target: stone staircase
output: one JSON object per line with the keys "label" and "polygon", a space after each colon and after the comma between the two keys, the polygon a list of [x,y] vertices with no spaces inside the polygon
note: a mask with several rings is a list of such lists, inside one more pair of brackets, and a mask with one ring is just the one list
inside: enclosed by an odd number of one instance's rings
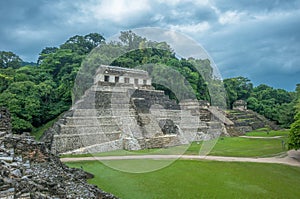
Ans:
{"label": "stone staircase", "polygon": [[[92,150],[97,147],[97,151],[107,151],[107,147],[115,149],[121,149],[123,144],[119,141],[121,137],[123,130],[120,125],[120,117],[124,120],[134,116],[134,112],[128,108],[130,108],[128,103],[129,99],[125,88],[113,93],[104,88],[104,91],[97,89],[97,87],[93,87],[87,91],[80,101],[75,104],[72,109],[72,114],[62,118],[59,127],[59,131],[53,136],[52,149],[55,153],[60,153],[68,151],[79,150],[83,151]],[[112,146],[112,142],[114,142],[114,146]],[[127,117],[123,117],[125,114]]]}
{"label": "stone staircase", "polygon": [[279,129],[279,128],[274,122],[270,121],[263,116],[251,110],[228,110],[226,113],[227,118],[233,121],[235,130],[236,131],[231,134],[245,134],[245,133],[256,129],[268,127],[272,129]]}

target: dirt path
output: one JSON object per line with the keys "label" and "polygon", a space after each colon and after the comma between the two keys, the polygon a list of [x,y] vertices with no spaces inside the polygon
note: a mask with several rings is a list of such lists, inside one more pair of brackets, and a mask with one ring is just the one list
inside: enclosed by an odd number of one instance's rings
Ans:
{"label": "dirt path", "polygon": [[258,138],[259,139],[276,139],[284,137],[282,136],[275,136],[269,137],[255,136],[240,136],[238,137],[247,138],[251,138],[249,139],[253,138],[251,139],[255,138],[254,139]]}
{"label": "dirt path", "polygon": [[86,161],[96,160],[103,161],[112,160],[116,160],[149,159],[179,159],[177,158],[183,159],[204,160],[224,161],[229,162],[248,162],[269,163],[276,163],[283,164],[300,167],[300,151],[296,151],[292,150],[287,152],[287,156],[283,157],[274,157],[264,158],[242,157],[234,157],[212,156],[208,156],[186,155],[141,155],[121,156],[117,156],[95,157],[91,157],[69,158],[61,158],[62,163],[63,162]]}

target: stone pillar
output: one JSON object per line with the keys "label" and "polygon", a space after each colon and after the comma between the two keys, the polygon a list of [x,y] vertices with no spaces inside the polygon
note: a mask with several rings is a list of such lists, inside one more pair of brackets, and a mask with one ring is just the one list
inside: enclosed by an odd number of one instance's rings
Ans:
{"label": "stone pillar", "polygon": [[130,84],[134,84],[134,78],[129,78],[129,82]]}
{"label": "stone pillar", "polygon": [[146,85],[151,86],[151,79],[147,79],[147,81]]}
{"label": "stone pillar", "polygon": [[109,79],[110,84],[111,83],[115,83],[115,76],[113,75],[108,75],[110,76]]}
{"label": "stone pillar", "polygon": [[119,79],[119,83],[125,83],[125,81],[124,76],[120,76]]}

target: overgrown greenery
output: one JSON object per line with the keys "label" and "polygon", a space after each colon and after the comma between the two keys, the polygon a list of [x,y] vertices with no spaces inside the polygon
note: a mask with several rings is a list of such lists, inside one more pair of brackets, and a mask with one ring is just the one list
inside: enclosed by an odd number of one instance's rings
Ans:
{"label": "overgrown greenery", "polygon": [[292,149],[296,149],[296,150],[300,149],[300,84],[297,84],[296,93],[297,99],[297,103],[295,107],[297,112],[295,116],[295,121],[291,126],[290,133],[289,148]]}
{"label": "overgrown greenery", "polygon": [[[13,132],[20,133],[25,131],[29,132],[54,119],[63,112],[69,109],[72,102],[72,91],[75,79],[78,72],[86,72],[84,78],[77,80],[80,85],[84,84],[88,80],[86,87],[82,88],[89,88],[93,80],[89,74],[92,75],[99,65],[99,59],[104,64],[117,65],[130,68],[140,65],[151,63],[162,67],[153,67],[153,72],[158,74],[163,72],[168,67],[172,67],[177,71],[188,81],[191,86],[191,92],[199,99],[209,100],[207,85],[195,67],[201,68],[204,77],[211,78],[212,74],[212,70],[208,60],[184,59],[178,59],[167,43],[163,42],[158,42],[148,41],[130,31],[122,32],[120,37],[121,43],[116,43],[112,42],[106,43],[104,37],[97,33],[93,33],[83,36],[77,36],[72,37],[59,47],[47,47],[41,51],[40,55],[37,61],[37,66],[33,64],[22,66],[23,61],[16,55],[10,52],[1,51],[0,74],[0,106],[4,106],[8,107],[12,115]],[[171,91],[160,84],[155,84],[157,88],[164,89],[173,99],[177,99]],[[81,63],[85,64],[88,71],[80,71]],[[180,83],[170,75],[169,81]],[[90,53],[94,48],[97,53]]]}
{"label": "overgrown greenery", "polygon": [[[97,161],[80,162],[66,163],[71,167],[82,168],[86,171],[92,173],[95,177],[89,180],[89,183],[95,184],[104,190],[124,199],[128,198],[132,199],[147,198],[214,198],[293,198],[299,198],[300,194],[299,186],[300,182],[300,168],[276,164],[269,164],[255,163],[204,161],[178,160],[166,168],[158,170],[154,172],[136,174],[123,172],[109,168]],[[117,164],[126,164],[129,160],[117,161]],[[151,160],[159,164],[161,160]]]}
{"label": "overgrown greenery", "polygon": [[12,115],[12,124],[14,133],[21,133],[25,131],[30,132],[34,129],[54,119],[63,112],[69,109],[71,102],[71,90],[73,86],[74,80],[78,71],[82,61],[90,51],[102,42],[104,42],[104,38],[100,35],[96,33],[92,33],[85,36],[73,36],[58,48],[54,47],[52,48],[46,47],[40,54],[38,61],[38,66],[33,64],[24,66],[21,66],[23,62],[18,56],[10,52],[1,52],[0,71],[0,106],[8,107]]}
{"label": "overgrown greenery", "polygon": [[295,111],[294,106],[295,106],[296,98],[295,92],[289,92],[285,90],[281,89],[275,89],[269,86],[262,84],[254,88],[253,85],[249,79],[242,77],[238,77],[234,78],[224,79],[224,85],[227,92],[228,96],[227,102],[228,108],[232,108],[232,104],[237,100],[241,99],[247,101],[248,108],[263,115],[267,118],[276,122],[283,127],[288,128],[294,120]]}
{"label": "overgrown greenery", "polygon": [[[36,64],[23,62],[18,56],[11,52],[0,51],[0,106],[7,106],[12,114],[13,132],[20,133],[26,131],[30,132],[55,118],[70,107],[73,100],[78,99],[93,82],[92,75],[100,63],[132,68],[140,65],[151,64],[148,72],[153,73],[154,87],[164,90],[170,98],[178,100],[194,96],[198,99],[210,101],[212,105],[224,106],[225,90],[220,86],[222,82],[214,77],[209,60],[201,60],[192,58],[184,59],[177,58],[174,52],[166,42],[149,41],[145,38],[141,37],[130,31],[121,32],[120,42],[106,42],[102,35],[93,33],[83,36],[75,35],[58,47],[47,47],[42,50]],[[261,114],[287,128],[294,120],[296,100],[295,92],[288,92],[282,89],[275,89],[266,85],[260,85],[255,88],[249,79],[242,77],[238,77],[223,80],[228,97],[227,106],[231,107],[234,101],[240,99],[247,100],[249,108]],[[164,83],[172,83],[177,89],[182,87],[176,84],[184,87],[175,94],[172,89],[165,87]],[[72,96],[72,91],[77,74],[81,74],[80,78],[76,80],[80,88],[74,88],[76,95]],[[180,74],[183,79],[175,79],[172,70]],[[81,65],[85,66],[85,71],[81,71]]]}

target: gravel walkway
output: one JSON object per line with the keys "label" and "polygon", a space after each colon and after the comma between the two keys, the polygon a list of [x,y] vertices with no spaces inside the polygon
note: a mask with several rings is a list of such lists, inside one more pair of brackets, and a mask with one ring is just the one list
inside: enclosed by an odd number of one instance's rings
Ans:
{"label": "gravel walkway", "polygon": [[250,138],[254,139],[252,138],[257,139],[255,138],[262,139],[276,139],[284,137],[282,136],[274,136],[270,137],[256,136],[238,136],[244,138],[248,138],[252,139]]}
{"label": "gravel walkway", "polygon": [[149,159],[178,159],[178,158],[182,159],[203,160],[225,161],[228,162],[248,162],[269,163],[275,163],[296,166],[300,167],[300,151],[290,150],[292,151],[288,151],[286,156],[284,157],[271,157],[265,158],[243,157],[235,157],[213,156],[208,156],[186,155],[142,155],[120,156],[115,156],[95,157],[91,157],[69,158],[61,158],[60,160],[63,162],[87,161],[97,160],[102,161],[112,160],[116,160]]}

